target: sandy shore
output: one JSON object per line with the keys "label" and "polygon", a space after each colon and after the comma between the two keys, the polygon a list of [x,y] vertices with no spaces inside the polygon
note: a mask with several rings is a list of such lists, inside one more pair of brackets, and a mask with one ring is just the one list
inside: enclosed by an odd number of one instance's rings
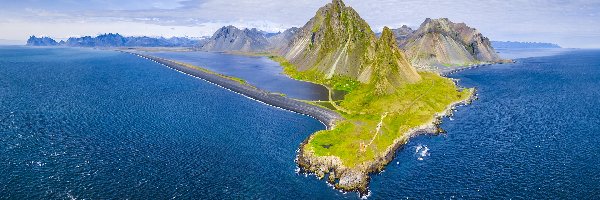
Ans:
{"label": "sandy shore", "polygon": [[310,116],[320,121],[330,129],[335,125],[335,123],[343,119],[341,115],[331,110],[309,104],[284,96],[259,89],[247,84],[244,84],[234,80],[225,78],[214,73],[210,73],[203,71],[187,67],[173,61],[156,57],[128,51],[121,51],[133,55],[153,61],[180,72],[203,80],[228,90],[265,104],[286,110]]}

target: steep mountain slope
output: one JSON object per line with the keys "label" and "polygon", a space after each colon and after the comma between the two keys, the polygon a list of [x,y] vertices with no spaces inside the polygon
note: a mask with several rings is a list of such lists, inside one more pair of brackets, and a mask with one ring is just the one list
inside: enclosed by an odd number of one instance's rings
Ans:
{"label": "steep mountain slope", "polygon": [[417,72],[406,59],[401,51],[397,48],[396,38],[393,32],[389,28],[385,27],[376,45],[376,57],[373,63],[371,79],[370,81],[373,85],[375,89],[375,93],[379,95],[384,94],[390,94],[395,92],[395,87],[404,83],[412,83],[420,80],[420,76]]}
{"label": "steep mountain slope", "polygon": [[239,29],[233,26],[226,26],[228,27],[223,27],[214,33],[214,35],[200,48],[204,51],[234,51],[251,52],[255,52],[266,51],[269,46],[265,33],[256,29]]}
{"label": "steep mountain slope", "polygon": [[420,28],[413,33],[405,40],[400,40],[399,45],[406,53],[413,65],[420,67],[433,66],[438,67],[452,65],[466,65],[484,62],[497,62],[501,60],[491,45],[489,39],[485,37],[477,30],[469,27],[463,23],[454,23],[446,18],[436,19],[428,19],[421,24]]}
{"label": "steep mountain slope", "polygon": [[[393,88],[402,82],[414,82],[419,80],[419,76],[409,63],[405,62],[403,54],[399,51],[395,45],[389,46],[387,39],[394,36],[388,28],[386,39],[378,41],[370,26],[359,15],[355,10],[347,6],[340,0],[333,0],[332,2],[319,9],[313,18],[301,28],[289,45],[281,50],[280,54],[292,64],[301,72],[316,74],[322,79],[331,79],[335,77],[345,77],[365,83],[374,83],[381,84],[382,90],[386,92],[393,91]],[[390,69],[386,67],[394,67],[397,69]]]}

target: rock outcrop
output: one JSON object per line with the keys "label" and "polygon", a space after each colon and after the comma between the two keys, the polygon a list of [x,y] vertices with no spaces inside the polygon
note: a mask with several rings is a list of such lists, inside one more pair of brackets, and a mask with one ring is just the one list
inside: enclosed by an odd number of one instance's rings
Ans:
{"label": "rock outcrop", "polygon": [[454,23],[446,18],[436,19],[428,19],[421,24],[420,28],[410,34],[404,39],[400,38],[398,42],[400,47],[404,50],[412,64],[420,68],[424,68],[450,66],[458,66],[474,64],[485,62],[499,62],[501,60],[493,48],[488,38],[484,37],[480,32],[473,28],[468,27],[465,23]]}
{"label": "rock outcrop", "polygon": [[376,36],[366,21],[362,19],[354,9],[345,5],[341,0],[333,0],[332,2],[319,9],[314,17],[300,29],[289,45],[281,50],[280,54],[296,66],[298,71],[307,71],[311,70],[321,74],[323,79],[330,79],[336,76],[348,77],[367,84],[374,83],[384,85],[385,91],[393,91],[393,87],[404,82],[411,82],[418,81],[420,77],[409,63],[405,61],[403,53],[394,45],[390,46],[387,39],[395,37],[388,28],[385,39],[378,41]]}

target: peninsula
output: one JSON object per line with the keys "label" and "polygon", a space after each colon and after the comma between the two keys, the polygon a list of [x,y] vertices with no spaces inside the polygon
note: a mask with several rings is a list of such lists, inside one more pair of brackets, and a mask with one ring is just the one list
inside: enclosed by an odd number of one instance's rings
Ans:
{"label": "peninsula", "polygon": [[[320,178],[324,178],[338,189],[346,191],[357,191],[362,195],[368,194],[368,185],[371,174],[380,172],[394,157],[396,150],[417,134],[442,132],[439,126],[442,117],[450,115],[455,106],[470,103],[476,90],[469,88],[460,88],[454,80],[441,76],[462,69],[507,61],[499,58],[489,40],[476,30],[461,23],[454,23],[447,19],[426,19],[419,29],[413,30],[405,26],[395,30],[385,27],[381,33],[376,34],[369,25],[352,7],[346,6],[342,0],[333,0],[318,11],[303,27],[289,29],[283,32],[271,34],[255,29],[241,29],[231,26],[222,27],[210,38],[198,41],[179,38],[175,39],[126,37],[115,34],[106,34],[95,37],[73,38],[66,42],[56,42],[48,38],[30,38],[29,45],[48,45],[117,47],[126,52],[158,63],[183,73],[193,76],[263,103],[313,117],[325,124],[327,129],[314,133],[300,145],[296,161],[302,172],[313,173]],[[320,84],[330,89],[329,101],[314,102],[297,100],[256,88],[237,78],[219,74],[200,67],[176,61],[145,55],[138,51],[130,51],[133,46],[146,47],[150,46],[191,47],[190,50],[211,51],[267,56],[281,65],[285,74],[294,79]],[[334,90],[346,91],[343,100],[333,100],[330,93]]]}
{"label": "peninsula", "polygon": [[[415,68],[398,43],[397,31],[386,27],[378,36],[353,8],[346,6],[342,0],[335,0],[320,9],[302,28],[293,28],[281,33],[270,35],[255,29],[238,29],[230,25],[220,29],[199,48],[204,51],[220,51],[267,56],[284,67],[284,73],[292,78],[323,85],[331,90],[342,90],[347,92],[343,100],[334,101],[330,99],[327,106],[313,102],[303,102],[257,89],[242,82],[187,64],[144,55],[137,55],[157,62],[179,71],[205,80],[264,103],[314,117],[327,125],[328,129],[314,133],[300,145],[296,161],[303,172],[313,173],[320,178],[324,178],[338,189],[349,191],[357,191],[362,195],[368,194],[369,175],[381,171],[393,159],[396,150],[404,144],[414,135],[426,133],[438,133],[442,131],[438,126],[442,117],[449,115],[457,105],[470,103],[475,89],[458,88],[455,81],[441,76],[439,71],[430,71],[420,68]],[[485,46],[486,54],[495,60],[497,56],[491,47]],[[489,43],[482,39],[472,41],[483,41],[484,46]],[[481,35],[477,32],[468,32],[477,36]],[[478,58],[470,54],[469,60]],[[428,40],[418,36],[419,40]]]}
{"label": "peninsula", "polygon": [[349,92],[341,102],[333,102],[333,107],[346,119],[337,123],[332,129],[320,131],[312,135],[301,145],[297,161],[299,166],[306,172],[311,172],[322,178],[327,177],[328,181],[338,189],[349,191],[358,191],[363,195],[368,193],[369,174],[381,171],[393,159],[395,151],[413,135],[421,133],[436,133],[441,130],[437,127],[440,118],[449,114],[456,105],[469,103],[474,92],[474,89],[461,89],[451,80],[433,72],[417,71],[399,48],[394,33],[386,27],[379,38],[353,8],[348,7],[340,0],[334,1],[319,9],[314,17],[302,27],[288,45],[272,58],[280,62],[287,74],[294,78],[321,84]]}

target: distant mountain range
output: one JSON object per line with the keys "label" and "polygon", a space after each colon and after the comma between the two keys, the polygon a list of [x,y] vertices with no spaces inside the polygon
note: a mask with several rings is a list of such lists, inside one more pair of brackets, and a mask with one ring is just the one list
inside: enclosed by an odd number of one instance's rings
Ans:
{"label": "distant mountain range", "polygon": [[32,36],[28,39],[27,44],[27,46],[57,46],[60,44],[53,39],[48,37],[42,37],[38,38],[34,36]]}
{"label": "distant mountain range", "polygon": [[[104,34],[94,37],[89,36],[74,38],[59,42],[47,37],[39,37],[32,36],[26,43],[30,46],[59,46],[82,47],[193,47],[199,50],[217,52],[248,52],[252,53],[269,52],[282,55],[302,70],[315,67],[324,72],[327,77],[331,77],[336,74],[341,74],[359,78],[363,72],[355,71],[338,66],[359,65],[364,65],[363,54],[372,51],[375,47],[377,38],[381,37],[381,33],[371,35],[372,31],[368,25],[358,17],[355,11],[344,8],[331,4],[319,10],[322,16],[317,15],[301,28],[291,28],[283,32],[275,33],[270,33],[256,29],[246,28],[242,29],[232,26],[226,26],[219,29],[210,38],[198,39],[193,39],[182,37],[165,38],[141,37],[125,37],[118,34]],[[560,48],[557,44],[522,42],[491,42],[477,30],[462,23],[455,23],[446,18],[434,19],[427,18],[416,31],[407,26],[389,30],[406,59],[414,66],[421,69],[431,69],[435,70],[441,67],[456,66],[502,61],[493,48]],[[334,19],[332,13],[326,13],[336,9],[345,14],[342,19]],[[347,42],[338,47],[328,44],[341,41]],[[344,20],[354,20],[347,17],[357,17],[351,25]],[[332,19],[339,20],[339,24],[332,24]],[[322,30],[326,27],[332,30]],[[325,18],[330,15],[330,19]]]}
{"label": "distant mountain range", "polygon": [[168,38],[160,37],[156,38],[143,36],[144,37],[125,37],[119,34],[108,33],[110,34],[103,34],[96,37],[87,36],[83,37],[74,37],[70,38],[66,41],[57,42],[53,39],[48,37],[40,37],[32,36],[28,39],[27,44],[29,46],[58,46],[81,47],[197,47],[202,45],[201,40],[197,40],[183,37],[176,37]]}
{"label": "distant mountain range", "polygon": [[230,51],[245,52],[263,52],[276,50],[286,45],[297,32],[299,28],[292,28],[283,32],[275,33],[270,33],[258,30],[254,28],[252,29],[244,28],[246,29],[240,29],[234,26],[227,26],[221,28],[215,32],[211,38],[205,41],[200,50],[207,51],[226,52]]}
{"label": "distant mountain range", "polygon": [[530,42],[523,42],[503,41],[492,41],[492,46],[497,49],[511,49],[518,48],[523,49],[523,48],[527,49],[532,48],[563,48],[557,44],[550,43]]}
{"label": "distant mountain range", "polygon": [[[209,39],[201,49],[205,51],[260,52],[272,52],[281,53],[293,63],[303,69],[307,69],[317,64],[321,70],[332,67],[326,75],[330,78],[337,70],[346,75],[357,76],[356,72],[342,68],[338,69],[337,65],[344,66],[350,64],[360,64],[361,54],[372,44],[361,37],[369,37],[371,30],[366,24],[359,21],[352,25],[362,31],[359,35],[351,31],[346,31],[335,32],[337,28],[344,28],[345,24],[333,25],[333,34],[320,33],[323,23],[331,21],[321,16],[316,16],[302,28],[293,28],[281,33],[271,34],[254,29],[241,29],[231,26],[221,28]],[[475,64],[486,62],[497,62],[501,61],[488,38],[484,37],[480,32],[462,23],[454,23],[445,18],[440,19],[426,19],[418,29],[414,30],[407,26],[403,26],[397,29],[390,29],[398,45],[413,66],[423,69],[428,69],[446,66],[455,66]],[[328,49],[318,55],[301,55],[302,59],[297,58],[299,54],[307,49],[305,45],[318,45],[319,40],[331,41],[349,41],[348,46],[356,48],[356,50],[345,50],[356,55],[350,55],[346,58],[324,63],[322,56],[334,56],[347,52],[340,52],[344,49],[344,45],[338,49]],[[381,37],[381,33],[376,33],[373,38]],[[320,48],[319,46],[307,46],[311,49]],[[338,52],[329,52],[329,50],[341,50]],[[333,38],[321,38],[329,35]],[[326,13],[320,13],[326,17]],[[353,12],[349,12],[351,17]],[[307,30],[311,27],[315,29]]]}

